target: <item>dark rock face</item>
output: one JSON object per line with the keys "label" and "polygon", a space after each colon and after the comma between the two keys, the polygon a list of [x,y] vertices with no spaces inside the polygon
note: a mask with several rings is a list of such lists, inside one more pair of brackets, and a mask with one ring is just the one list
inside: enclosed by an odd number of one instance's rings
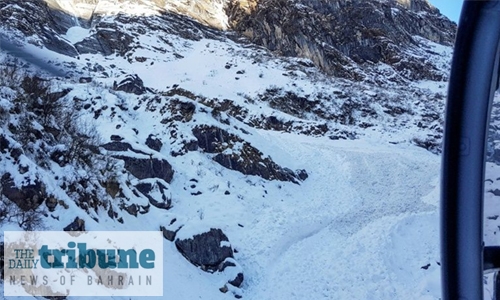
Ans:
{"label": "dark rock face", "polygon": [[125,161],[125,169],[128,171],[138,179],[155,178],[159,178],[164,180],[168,183],[170,183],[173,177],[174,171],[171,165],[166,160],[154,158],[149,154],[135,149],[129,144],[124,142],[111,142],[100,146],[109,151],[120,152],[124,152],[129,150],[146,157],[144,158],[130,157],[130,156],[118,154],[112,156]]}
{"label": "dark rock face", "polygon": [[45,203],[50,212],[53,212],[57,206],[58,202],[54,197],[48,197],[45,201]]}
{"label": "dark rock face", "polygon": [[5,136],[6,135],[0,135],[0,151],[3,153],[7,153],[9,148],[10,143],[9,142]]}
{"label": "dark rock face", "polygon": [[163,145],[163,144],[160,139],[157,138],[151,135],[149,135],[145,143],[149,148],[156,151],[160,151]]}
{"label": "dark rock face", "polygon": [[[236,135],[231,134],[224,130],[216,127],[202,126],[198,126],[193,129],[193,135],[197,138],[199,147],[208,153],[215,153],[213,160],[225,167],[232,170],[235,170],[247,175],[256,175],[268,180],[273,180],[288,181],[298,183],[300,178],[291,170],[278,165],[268,157],[264,158],[262,153],[256,148],[252,146]],[[232,149],[238,143],[243,144],[238,150],[228,154],[225,149]]]}
{"label": "dark rock face", "polygon": [[[148,183],[140,183],[135,186],[143,195],[147,197],[150,203],[154,206],[161,209],[167,209],[171,208],[171,204],[172,202],[171,197],[167,193],[169,189],[160,182],[156,181],[154,184]],[[156,199],[150,194],[156,188],[161,196],[161,199]]]}
{"label": "dark rock face", "polygon": [[123,91],[127,93],[132,93],[138,95],[144,94],[146,92],[146,88],[145,88],[142,80],[138,75],[134,74],[132,75],[128,75],[122,80],[117,84],[116,81],[113,86],[113,89],[119,91]]}
{"label": "dark rock face", "polygon": [[411,75],[421,77],[408,79],[428,79],[439,80],[442,75],[428,63],[411,57],[405,50],[417,48],[418,43],[413,36],[419,36],[444,45],[452,45],[457,25],[438,14],[438,11],[424,0],[401,1],[331,0],[301,0],[295,1],[275,0],[247,1],[249,5],[245,6],[239,1],[233,1],[226,7],[231,27],[247,37],[252,41],[282,55],[309,58],[319,67],[328,73],[341,77],[357,80],[363,79],[364,75],[353,68],[355,64],[368,65],[380,62],[393,66],[403,77]]}
{"label": "dark rock face", "polygon": [[234,279],[229,281],[230,284],[237,287],[240,287],[243,282],[244,278],[244,277],[243,273],[238,273]]}
{"label": "dark rock face", "polygon": [[137,178],[139,179],[154,178],[159,178],[164,180],[169,183],[170,183],[173,177],[174,172],[171,165],[165,160],[155,159],[157,158],[141,159],[132,157],[122,156],[116,156],[116,158],[124,160],[125,164],[125,169]]}
{"label": "dark rock face", "polygon": [[162,226],[160,226],[160,230],[162,231],[164,238],[172,242],[176,239],[175,238],[177,231],[170,230]]}
{"label": "dark rock face", "polygon": [[100,146],[109,151],[125,151],[130,150],[134,151],[131,145],[124,142],[114,141]]}
{"label": "dark rock face", "polygon": [[2,194],[17,205],[20,208],[25,211],[32,210],[36,209],[45,199],[45,188],[42,182],[36,179],[33,183],[27,184],[21,187],[17,187],[14,183],[13,179],[9,173],[5,173],[2,177],[0,182],[2,189]]}
{"label": "dark rock face", "polygon": [[223,233],[221,229],[216,229],[212,228],[207,232],[193,236],[191,239],[182,240],[178,239],[175,240],[175,244],[180,253],[189,261],[193,264],[200,267],[204,270],[213,272],[218,270],[219,265],[228,257],[233,257],[233,251],[230,246],[221,246],[221,242],[229,242],[227,236]]}
{"label": "dark rock face", "polygon": [[[70,16],[55,9],[49,6],[45,1],[38,0],[36,1],[16,1],[16,5],[3,5],[2,12],[0,15],[0,21],[2,25],[10,28],[14,28],[26,36],[33,36],[35,35],[40,37],[40,44],[51,50],[61,54],[73,57],[78,57],[78,52],[74,46],[62,37],[61,34],[64,34],[69,27],[76,25],[76,20]],[[36,11],[36,13],[26,13],[26,11]]]}
{"label": "dark rock face", "polygon": [[131,44],[133,40],[132,36],[122,31],[111,24],[105,24],[109,26],[103,28],[99,28],[95,34],[75,44],[75,46],[79,53],[85,54],[89,53],[94,54],[100,53],[106,56],[116,53],[122,55],[131,49]]}
{"label": "dark rock face", "polygon": [[85,231],[85,222],[84,220],[77,217],[73,222],[66,226],[63,230],[66,231]]}

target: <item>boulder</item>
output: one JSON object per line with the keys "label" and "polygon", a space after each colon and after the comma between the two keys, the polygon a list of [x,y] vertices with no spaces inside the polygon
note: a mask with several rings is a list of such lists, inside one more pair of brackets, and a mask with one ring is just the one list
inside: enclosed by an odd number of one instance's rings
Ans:
{"label": "boulder", "polygon": [[174,172],[172,167],[167,161],[163,159],[151,158],[139,158],[123,156],[115,156],[115,158],[122,159],[125,163],[125,169],[128,171],[138,179],[155,178],[159,178],[164,180],[165,182],[170,183],[173,177]]}
{"label": "boulder", "polygon": [[101,147],[109,151],[118,152],[123,152],[130,151],[141,155],[143,158],[128,156],[125,154],[121,154],[111,155],[115,158],[123,160],[125,163],[125,169],[128,171],[138,179],[155,178],[163,179],[165,182],[170,183],[173,177],[174,171],[169,162],[164,159],[153,158],[152,155],[135,149],[128,143],[118,141],[114,141],[103,145]]}
{"label": "boulder", "polygon": [[74,221],[68,225],[62,230],[67,231],[85,231],[85,222],[84,220],[79,218],[80,217],[76,217]]}
{"label": "boulder", "polygon": [[163,144],[160,139],[157,138],[152,135],[149,135],[147,139],[145,144],[151,149],[159,152],[161,149],[163,145]]}
{"label": "boulder", "polygon": [[55,208],[57,207],[58,203],[57,199],[56,199],[53,197],[48,197],[45,201],[45,205],[46,205],[50,212],[54,212]]}
{"label": "boulder", "polygon": [[135,186],[139,192],[146,196],[151,204],[156,207],[162,209],[167,209],[171,208],[171,196],[169,192],[168,187],[158,181],[152,182],[154,183],[146,182],[140,183]]}
{"label": "boulder", "polygon": [[100,53],[106,56],[116,53],[123,55],[127,52],[132,49],[131,44],[133,41],[133,37],[124,31],[117,28],[115,25],[107,23],[108,28],[103,27],[97,30],[96,33],[75,44],[75,48],[82,54],[96,54]]}
{"label": "boulder", "polygon": [[13,202],[20,208],[24,211],[33,210],[37,208],[41,204],[42,204],[45,198],[45,187],[43,183],[37,179],[33,181],[27,180],[27,182],[32,182],[19,187],[16,186],[13,179],[9,173],[5,173],[1,178],[0,183],[2,190],[2,194],[7,198]]}
{"label": "boulder", "polygon": [[122,80],[118,83],[114,82],[113,86],[113,90],[119,91],[123,91],[127,93],[132,93],[137,95],[141,95],[145,93],[146,92],[146,88],[145,88],[142,80],[138,75],[134,74],[132,75],[128,75]]}
{"label": "boulder", "polygon": [[221,229],[211,228],[209,231],[195,235],[190,238],[184,239],[176,238],[175,244],[179,252],[190,262],[206,271],[213,272],[218,271],[220,265],[223,263],[226,258],[233,258],[233,251],[226,236]]}

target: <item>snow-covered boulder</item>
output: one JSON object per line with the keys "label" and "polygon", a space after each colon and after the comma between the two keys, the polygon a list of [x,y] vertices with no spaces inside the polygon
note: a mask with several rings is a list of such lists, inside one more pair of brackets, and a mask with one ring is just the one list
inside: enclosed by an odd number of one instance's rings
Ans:
{"label": "snow-covered boulder", "polygon": [[175,241],[175,244],[180,253],[189,261],[193,264],[202,268],[203,270],[213,272],[219,270],[220,266],[225,260],[227,258],[233,258],[233,251],[230,245],[229,240],[221,229],[212,228],[208,231],[195,234],[189,237],[189,232],[183,228],[179,232],[180,234]]}
{"label": "snow-covered boulder", "polygon": [[146,91],[146,89],[142,80],[138,75],[134,74],[132,75],[128,75],[122,80],[118,83],[114,82],[113,87],[114,90],[127,92],[128,93],[132,93],[138,95],[144,94]]}
{"label": "snow-covered boulder", "polygon": [[174,171],[172,167],[168,161],[164,159],[154,158],[149,154],[139,150],[134,149],[129,143],[121,142],[111,142],[101,146],[108,151],[116,152],[116,154],[112,156],[125,162],[125,169],[137,178],[139,179],[154,178],[158,178],[163,180],[168,183],[170,183],[173,177]]}

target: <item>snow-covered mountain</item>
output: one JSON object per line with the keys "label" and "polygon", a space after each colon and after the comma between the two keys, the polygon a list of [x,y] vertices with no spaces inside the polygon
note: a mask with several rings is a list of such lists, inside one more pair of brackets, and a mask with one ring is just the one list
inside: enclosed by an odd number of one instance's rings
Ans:
{"label": "snow-covered mountain", "polygon": [[[90,230],[162,230],[164,235],[164,294],[173,299],[431,299],[440,299],[438,236],[439,155],[447,77],[456,27],[425,0],[280,1],[270,0],[195,1],[143,0],[42,0],[32,1],[0,0],[0,34],[21,48],[1,52],[0,123],[0,165],[2,204],[0,215],[1,229]],[[494,243],[497,226],[495,199],[498,195],[497,165],[491,164],[488,184],[488,243]],[[25,61],[27,53],[63,71],[67,76],[58,78]]]}

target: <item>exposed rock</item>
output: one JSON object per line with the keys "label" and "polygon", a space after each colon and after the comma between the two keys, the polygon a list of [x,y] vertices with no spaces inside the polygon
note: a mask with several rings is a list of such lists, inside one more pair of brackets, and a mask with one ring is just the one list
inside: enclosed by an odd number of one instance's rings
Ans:
{"label": "exposed rock", "polygon": [[177,233],[184,225],[185,224],[177,220],[177,218],[173,218],[167,226],[160,226],[160,230],[162,231],[164,238],[168,240],[173,242],[175,239]]}
{"label": "exposed rock", "polygon": [[237,273],[236,277],[232,280],[228,281],[231,285],[238,287],[240,287],[243,282],[244,278],[244,277],[243,273]]}
{"label": "exposed rock", "polygon": [[53,212],[58,204],[58,200],[53,197],[48,197],[45,201],[45,203],[50,212]]}
{"label": "exposed rock", "polygon": [[175,237],[178,230],[174,231],[166,228],[164,226],[160,226],[160,230],[162,231],[164,238],[172,242],[175,240]]}
{"label": "exposed rock", "polygon": [[256,148],[252,146],[236,135],[231,134],[224,130],[216,127],[202,126],[196,126],[193,130],[193,135],[197,138],[199,147],[208,153],[217,153],[212,159],[228,169],[235,170],[247,175],[256,175],[268,180],[273,180],[288,181],[298,183],[299,179],[295,173],[289,169],[281,167],[268,157],[264,158],[262,153]]}
{"label": "exposed rock", "polygon": [[0,152],[2,153],[6,153],[8,152],[10,143],[9,142],[7,138],[2,134],[1,136],[0,134]]}
{"label": "exposed rock", "polygon": [[122,80],[121,80],[117,85],[116,80],[113,85],[113,89],[119,91],[123,91],[128,93],[132,93],[138,95],[144,94],[146,92],[146,88],[145,88],[142,80],[138,75],[134,74],[132,75],[128,75]]}
{"label": "exposed rock", "polygon": [[118,182],[115,180],[107,180],[104,184],[105,189],[107,193],[108,194],[114,199],[120,192],[121,190],[119,182]]}
{"label": "exposed rock", "polygon": [[226,235],[219,229],[212,228],[207,232],[195,235],[191,238],[182,240],[178,239],[175,240],[175,244],[180,253],[189,261],[193,264],[202,268],[203,270],[213,272],[218,270],[220,264],[228,257],[233,257],[233,252],[230,246],[224,244],[229,244],[229,241]]}
{"label": "exposed rock", "polygon": [[[43,183],[36,178],[32,183],[27,183],[20,187],[16,186],[13,179],[9,173],[5,173],[1,179],[2,194],[10,200],[17,204],[18,207],[25,211],[37,209],[40,204],[42,204],[45,198],[45,187]],[[27,182],[30,182],[28,179]]]}
{"label": "exposed rock", "polygon": [[[231,134],[224,130],[217,127],[203,126],[197,126],[192,130],[194,135],[198,141],[198,146],[206,152],[209,153],[218,153],[223,151],[228,148],[230,144],[232,145],[243,142],[243,139],[235,135]],[[223,144],[226,143],[226,145]]]}
{"label": "exposed rock", "polygon": [[115,158],[122,159],[125,163],[125,169],[137,178],[139,179],[154,178],[158,178],[162,179],[168,183],[170,183],[173,177],[174,172],[171,165],[167,161],[163,159],[151,158],[139,158],[124,156],[114,156]]}
{"label": "exposed rock", "polygon": [[88,83],[92,82],[92,77],[80,77],[79,79],[79,83]]}
{"label": "exposed rock", "polygon": [[[123,139],[124,138],[118,135],[111,135],[110,137],[111,141],[116,142],[121,142]],[[122,151],[124,151],[123,149]]]}
{"label": "exposed rock", "polygon": [[431,65],[423,60],[410,59],[417,43],[413,36],[419,36],[444,45],[453,45],[456,24],[440,16],[438,11],[425,0],[400,1],[332,0],[306,0],[290,1],[280,0],[244,1],[232,0],[227,6],[226,11],[229,17],[230,26],[254,42],[282,55],[309,58],[319,67],[330,74],[356,80],[364,79],[365,75],[355,65],[359,64],[369,66],[374,63],[385,63],[394,67],[403,78],[412,75],[427,79],[437,80],[442,75]]}
{"label": "exposed rock", "polygon": [[85,231],[85,222],[84,220],[79,218],[80,217],[76,217],[74,221],[68,225],[62,230],[67,231]]}
{"label": "exposed rock", "polygon": [[163,145],[163,144],[160,139],[157,138],[152,135],[149,135],[145,143],[149,148],[156,151],[160,151]]}
{"label": "exposed rock", "polygon": [[112,24],[105,24],[106,27],[100,28],[92,36],[88,37],[74,45],[80,54],[86,54],[88,53],[93,54],[102,54],[106,56],[116,53],[124,56],[131,48],[131,44],[133,41],[133,37],[129,34],[121,30]]}
{"label": "exposed rock", "polygon": [[[170,121],[177,121],[188,122],[192,120],[193,115],[196,111],[196,107],[193,103],[179,100],[177,99],[171,99],[169,102],[168,107],[171,113]],[[175,88],[165,93],[170,96],[177,95],[187,97],[195,101],[197,98],[195,95],[186,90],[179,88]]]}
{"label": "exposed rock", "polygon": [[129,205],[123,205],[121,208],[128,212],[129,214],[134,216],[137,217],[137,213],[139,212],[139,209],[137,205],[136,204],[133,204]]}
{"label": "exposed rock", "polygon": [[302,169],[298,170],[297,169],[296,173],[299,179],[303,181],[307,179],[308,178],[308,174],[306,170]]}
{"label": "exposed rock", "polygon": [[[14,28],[26,36],[34,36],[38,37],[37,44],[45,46],[46,48],[61,54],[73,57],[78,57],[78,52],[75,48],[69,41],[62,37],[66,32],[69,27],[77,25],[74,19],[69,15],[58,11],[52,7],[49,7],[45,1],[17,1],[15,5],[3,5],[0,20],[1,24],[10,28]],[[26,11],[36,11],[36,13],[26,13]]]}
{"label": "exposed rock", "polygon": [[144,158],[132,157],[125,154],[116,154],[112,157],[119,159],[124,160],[125,164],[125,169],[128,171],[138,179],[155,178],[159,178],[165,180],[168,184],[172,180],[174,172],[171,165],[166,160],[162,159],[153,158],[152,155],[139,150],[134,149],[129,143],[115,141],[100,146],[108,151],[121,152],[131,151],[145,157]]}
{"label": "exposed rock", "polygon": [[[129,150],[136,152],[129,143],[115,141],[100,146],[109,151],[118,151],[122,152]],[[144,154],[146,154],[142,152],[138,152]]]}
{"label": "exposed rock", "polygon": [[4,251],[4,243],[2,240],[0,243],[0,279],[3,280],[4,278],[4,256],[5,258]]}
{"label": "exposed rock", "polygon": [[147,197],[150,203],[154,206],[161,209],[170,209],[172,200],[171,201],[171,196],[169,192],[167,187],[160,182],[156,181],[153,183],[148,182],[140,183],[135,186],[143,195]]}

